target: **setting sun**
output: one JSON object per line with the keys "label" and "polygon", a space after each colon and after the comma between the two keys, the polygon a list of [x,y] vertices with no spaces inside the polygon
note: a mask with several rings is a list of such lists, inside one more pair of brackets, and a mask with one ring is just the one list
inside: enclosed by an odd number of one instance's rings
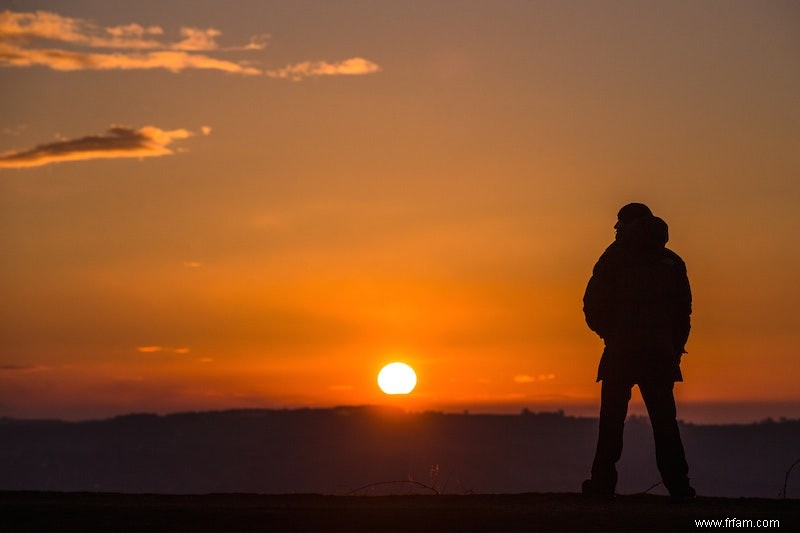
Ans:
{"label": "setting sun", "polygon": [[383,367],[379,373],[377,378],[379,387],[384,393],[392,395],[403,394],[408,394],[415,388],[417,381],[416,375],[413,369],[406,364],[399,362],[393,362]]}

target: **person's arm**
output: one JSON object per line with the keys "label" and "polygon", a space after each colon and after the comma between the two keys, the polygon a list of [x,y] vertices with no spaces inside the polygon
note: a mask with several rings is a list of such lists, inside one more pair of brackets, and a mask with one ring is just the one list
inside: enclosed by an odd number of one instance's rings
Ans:
{"label": "person's arm", "polygon": [[604,259],[602,256],[593,269],[593,273],[587,285],[583,299],[583,310],[586,322],[590,329],[599,335],[604,340],[607,336],[609,327],[610,312],[612,292],[609,276],[604,264]]}
{"label": "person's arm", "polygon": [[691,327],[690,321],[690,317],[692,310],[692,298],[690,285],[685,264],[677,255],[676,268],[678,272],[677,303],[675,317],[673,327],[673,342],[678,356],[686,353],[685,349],[685,345],[688,339]]}

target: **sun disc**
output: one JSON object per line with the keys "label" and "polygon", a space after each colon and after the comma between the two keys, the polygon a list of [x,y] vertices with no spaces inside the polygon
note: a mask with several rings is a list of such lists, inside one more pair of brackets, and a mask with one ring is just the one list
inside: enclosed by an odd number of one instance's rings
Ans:
{"label": "sun disc", "polygon": [[409,365],[399,362],[393,362],[383,367],[379,373],[377,378],[380,389],[385,393],[391,395],[401,395],[410,393],[415,387],[417,382],[417,378],[415,372]]}

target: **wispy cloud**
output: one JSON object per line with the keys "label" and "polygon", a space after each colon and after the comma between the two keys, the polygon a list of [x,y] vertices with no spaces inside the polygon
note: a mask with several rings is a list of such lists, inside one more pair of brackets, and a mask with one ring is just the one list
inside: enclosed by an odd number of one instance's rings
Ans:
{"label": "wispy cloud", "polygon": [[24,49],[0,43],[0,66],[28,67],[33,66],[44,66],[59,71],[96,70],[139,70],[162,69],[177,73],[187,69],[217,70],[232,73],[251,75],[260,74],[260,70],[229,61],[217,59],[203,54],[194,54],[182,51],[162,51],[142,53],[92,53],[53,49]]}
{"label": "wispy cloud", "polygon": [[546,374],[540,374],[536,376],[525,374],[519,374],[514,376],[513,381],[519,384],[524,384],[545,381],[549,381],[555,379],[555,374],[551,373]]}
{"label": "wispy cloud", "polygon": [[169,352],[180,355],[185,355],[190,353],[191,349],[187,347],[183,347],[171,348],[162,346],[154,345],[148,345],[144,346],[140,346],[135,349],[140,353],[151,354],[165,352]]}
{"label": "wispy cloud", "polygon": [[214,70],[250,76],[263,75],[273,78],[299,80],[311,77],[367,74],[379,71],[378,65],[359,56],[338,62],[316,61],[302,61],[277,69],[261,69],[246,61],[222,59],[208,54],[214,52],[242,52],[264,50],[269,38],[267,34],[252,36],[246,44],[222,47],[216,40],[223,34],[215,28],[180,27],[180,40],[170,41],[164,39],[164,29],[159,26],[145,26],[135,23],[111,27],[101,27],[86,20],[62,16],[56,13],[41,11],[30,13],[0,11],[0,67],[29,67],[40,66],[59,71],[102,70],[139,70],[162,69],[177,73],[191,69]]}
{"label": "wispy cloud", "polygon": [[184,39],[172,46],[175,50],[194,51],[210,51],[220,48],[215,39],[222,34],[220,31],[213,28],[203,29],[188,27],[184,27],[179,30]]}
{"label": "wispy cloud", "polygon": [[12,127],[6,127],[2,129],[2,134],[7,135],[17,136],[21,134],[27,128],[27,124],[22,124]]}
{"label": "wispy cloud", "polygon": [[159,26],[150,26],[146,27],[136,23],[111,27],[101,27],[87,20],[68,17],[51,12],[41,11],[30,13],[6,11],[0,14],[0,36],[5,43],[29,44],[38,41],[52,41],[93,48],[138,49],[166,49],[191,51],[238,50],[259,50],[265,48],[268,36],[264,35],[253,36],[246,45],[221,48],[216,40],[222,34],[218,29],[210,28],[180,27],[181,40],[173,42],[163,40],[164,29]]}
{"label": "wispy cloud", "polygon": [[0,378],[17,376],[21,374],[25,375],[33,373],[48,372],[54,369],[52,366],[42,365],[28,365],[6,364],[0,364]]}
{"label": "wispy cloud", "polygon": [[376,63],[359,57],[355,57],[339,62],[332,63],[324,61],[307,61],[289,65],[279,69],[265,71],[265,74],[273,78],[288,79],[298,81],[307,78],[313,77],[347,75],[362,75],[377,72],[381,69]]}
{"label": "wispy cloud", "polygon": [[149,346],[143,346],[137,347],[137,351],[141,353],[157,353],[163,351],[165,348],[161,346],[147,345]]}
{"label": "wispy cloud", "polygon": [[158,40],[152,37],[164,34],[162,27],[156,26],[145,27],[135,24],[104,28],[99,27],[89,21],[62,16],[55,13],[40,11],[32,13],[5,12],[0,13],[0,32],[3,42],[28,43],[39,40],[46,40],[98,48],[155,49],[165,46]]}
{"label": "wispy cloud", "polygon": [[137,130],[129,128],[116,126],[109,129],[105,135],[92,135],[70,140],[62,140],[37,146],[28,150],[7,152],[0,155],[0,168],[16,168],[35,167],[53,163],[104,158],[108,159],[137,157],[135,158],[169,155],[175,153],[167,146],[175,141],[191,137],[193,133],[185,129],[179,129],[167,131],[153,126],[147,126]]}

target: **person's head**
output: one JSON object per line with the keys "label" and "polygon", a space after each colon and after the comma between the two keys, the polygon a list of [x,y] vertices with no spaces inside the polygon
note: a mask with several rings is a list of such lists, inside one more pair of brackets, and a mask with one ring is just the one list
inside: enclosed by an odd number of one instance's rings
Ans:
{"label": "person's head", "polygon": [[653,216],[642,220],[646,222],[647,233],[652,244],[655,248],[662,248],[669,242],[669,233],[668,224],[661,218]]}
{"label": "person's head", "polygon": [[639,203],[629,203],[620,209],[617,216],[617,222],[614,227],[617,233],[617,234],[627,225],[640,218],[644,217],[653,216],[651,211],[645,204]]}
{"label": "person's head", "polygon": [[637,218],[627,224],[623,232],[618,235],[618,241],[624,248],[630,252],[638,254],[644,254],[655,253],[663,249],[669,239],[668,226],[664,220],[658,217],[650,215]]}

